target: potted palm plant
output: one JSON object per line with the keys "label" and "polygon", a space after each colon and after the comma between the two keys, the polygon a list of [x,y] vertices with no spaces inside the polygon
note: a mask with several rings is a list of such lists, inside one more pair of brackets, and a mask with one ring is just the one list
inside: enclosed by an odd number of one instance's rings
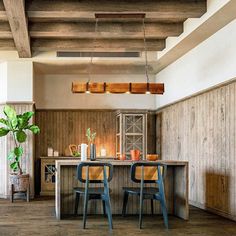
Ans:
{"label": "potted palm plant", "polygon": [[[29,123],[35,112],[26,112],[22,114],[16,114],[16,110],[6,104],[3,110],[5,117],[0,119],[0,137],[11,135],[14,142],[14,146],[10,152],[9,152],[7,157],[9,161],[9,166],[12,171],[10,174],[10,186],[14,188],[14,192],[23,192],[28,190],[29,184],[29,174],[25,173],[22,169],[21,158],[23,157],[24,151],[22,145],[27,139],[27,132],[29,131],[37,135],[40,131],[39,127],[35,125]],[[10,190],[13,191],[13,189]]]}

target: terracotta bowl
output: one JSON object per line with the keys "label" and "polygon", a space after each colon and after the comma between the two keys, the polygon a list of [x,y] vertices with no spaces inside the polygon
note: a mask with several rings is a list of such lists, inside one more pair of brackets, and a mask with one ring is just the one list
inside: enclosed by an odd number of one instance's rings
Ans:
{"label": "terracotta bowl", "polygon": [[158,160],[159,156],[158,154],[148,154],[146,158],[148,161],[154,161]]}

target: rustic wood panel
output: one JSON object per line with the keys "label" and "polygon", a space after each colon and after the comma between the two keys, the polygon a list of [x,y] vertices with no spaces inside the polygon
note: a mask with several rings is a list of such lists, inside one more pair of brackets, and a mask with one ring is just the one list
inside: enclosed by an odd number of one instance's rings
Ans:
{"label": "rustic wood panel", "polygon": [[[115,137],[116,131],[115,116],[115,112],[111,110],[110,111],[80,110],[36,110],[36,122],[41,130],[40,134],[36,138],[36,160],[39,160],[39,156],[47,156],[47,148],[51,146],[54,150],[58,150],[60,155],[63,156],[64,154],[65,148],[69,146],[69,144],[76,144],[87,143],[86,133],[86,129],[90,127],[94,131],[98,134],[97,135],[95,141],[97,150],[97,154],[99,157],[101,148],[105,148],[106,150],[107,156],[115,156]],[[40,187],[40,168],[39,161],[37,161],[35,174],[36,178],[36,192],[39,193]]]}
{"label": "rustic wood panel", "polygon": [[235,152],[236,147],[235,130],[236,111],[235,107],[236,81],[207,92],[172,105],[161,110],[158,115],[162,116],[161,123],[162,121],[161,133],[162,159],[167,160],[185,160],[189,161],[190,183],[190,200],[193,205],[207,209],[235,220],[236,212],[236,199],[235,184],[236,180],[235,169],[236,165]]}
{"label": "rustic wood panel", "polygon": [[[70,144],[75,144],[88,143],[85,134],[88,127],[97,132],[96,143],[97,151],[97,155],[100,155],[101,148],[105,148],[108,156],[115,157],[116,139],[116,110],[36,110],[36,122],[41,130],[40,134],[36,136],[36,141],[35,148],[36,152],[35,175],[36,193],[39,194],[40,190],[40,167],[39,158],[42,156],[47,156],[47,148],[51,146],[53,149],[58,150],[60,155],[63,156],[66,147]],[[147,124],[147,151],[151,154],[155,153],[155,140],[156,136],[155,129],[155,113],[148,113]]]}
{"label": "rustic wood panel", "polygon": [[[9,164],[7,160],[7,155],[14,147],[14,142],[12,138],[13,137],[8,136],[5,138],[1,138],[0,141],[0,160],[1,158],[0,165],[1,174],[0,189],[1,190],[0,195],[2,197],[9,197],[9,188],[8,184],[9,178],[9,174],[10,170],[8,166]],[[34,195],[34,143],[34,139],[32,133],[27,133],[28,137],[26,142],[22,145],[24,149],[24,155],[22,159],[22,169],[27,173],[29,173],[30,177],[30,193],[32,198]],[[23,113],[29,111],[33,111],[34,109],[32,104],[22,104],[18,103],[20,104],[7,104],[11,106],[16,110],[17,114]],[[0,109],[2,112],[4,105],[0,105]],[[1,116],[3,114],[1,113],[0,113]]]}

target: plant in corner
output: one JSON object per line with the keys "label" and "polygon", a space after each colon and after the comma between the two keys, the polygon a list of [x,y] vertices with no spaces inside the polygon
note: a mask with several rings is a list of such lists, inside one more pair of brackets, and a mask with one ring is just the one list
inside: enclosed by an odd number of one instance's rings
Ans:
{"label": "plant in corner", "polygon": [[10,184],[12,197],[14,192],[23,192],[28,190],[29,186],[29,174],[23,173],[21,161],[24,153],[24,148],[23,150],[22,144],[26,142],[27,138],[27,132],[29,131],[37,135],[40,131],[39,127],[30,123],[30,119],[34,116],[34,112],[26,112],[22,114],[16,114],[16,112],[11,106],[5,105],[3,111],[5,115],[5,118],[0,118],[0,125],[1,123],[0,132],[0,137],[11,135],[14,142],[14,147],[9,153],[7,157],[9,161],[10,170],[14,171],[10,175]]}
{"label": "plant in corner", "polygon": [[90,128],[88,128],[86,132],[86,135],[88,139],[88,141],[90,144],[90,160],[92,161],[96,160],[96,144],[95,146],[94,141],[96,137],[96,132],[92,133]]}

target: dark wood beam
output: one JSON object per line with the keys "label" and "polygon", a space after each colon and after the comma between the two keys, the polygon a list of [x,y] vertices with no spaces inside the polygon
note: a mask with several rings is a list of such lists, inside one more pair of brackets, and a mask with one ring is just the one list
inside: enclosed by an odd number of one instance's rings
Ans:
{"label": "dark wood beam", "polygon": [[18,52],[19,57],[26,58],[32,57],[31,56],[30,41],[29,37],[28,32],[27,22],[25,12],[24,0],[3,0],[4,5],[5,7],[11,30],[14,40],[16,48]]}
{"label": "dark wood beam", "polygon": [[180,19],[198,17],[202,16],[206,11],[206,0],[168,0],[170,1],[162,0],[157,1],[155,0],[143,0],[137,1],[129,0],[117,0],[113,1],[107,0],[103,0],[99,1],[95,0],[84,0],[80,1],[72,0],[63,1],[63,0],[54,1],[46,0],[42,1],[38,0],[31,0],[27,2],[27,10],[28,16],[30,20],[46,20],[44,19],[51,20],[74,20],[78,19],[83,20],[94,19],[96,13],[124,13],[145,13],[147,19],[163,20],[174,19]]}
{"label": "dark wood beam", "polygon": [[[63,39],[65,40],[43,39],[32,39],[32,49],[35,51],[57,51],[61,50],[84,51],[90,51],[94,49],[96,51],[105,51],[109,52],[116,51],[120,52],[129,51],[144,51],[144,45],[143,40],[136,39],[124,40],[120,40],[100,39],[96,41],[95,46],[93,46],[93,39],[73,39],[69,40]],[[147,51],[159,51],[164,49],[165,45],[165,40],[147,40]]]}
{"label": "dark wood beam", "polygon": [[[95,38],[95,23],[88,22],[86,23],[31,23],[29,27],[30,35],[33,38],[65,38],[69,39],[78,38]],[[113,22],[115,23],[107,22],[98,23],[98,27],[97,31],[96,38],[119,39],[143,39],[143,34],[142,23],[134,22],[125,23],[119,22]],[[183,31],[183,23],[145,23],[146,34],[146,38],[152,39],[156,39],[165,38],[171,36],[176,36],[180,35]]]}

